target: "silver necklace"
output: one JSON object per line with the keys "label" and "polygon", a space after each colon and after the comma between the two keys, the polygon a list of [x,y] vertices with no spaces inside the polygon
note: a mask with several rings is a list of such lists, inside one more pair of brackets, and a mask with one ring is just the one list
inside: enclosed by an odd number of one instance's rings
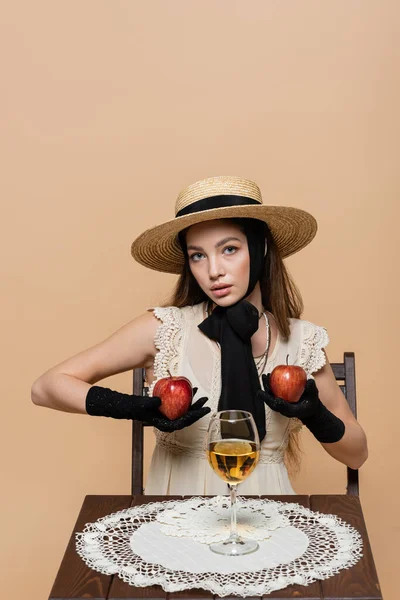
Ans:
{"label": "silver necklace", "polygon": [[254,357],[254,359],[257,370],[259,377],[260,377],[264,370],[267,362],[270,344],[270,328],[268,318],[265,312],[263,314],[265,318],[266,324],[266,330],[267,334],[266,347],[264,353],[259,357]]}

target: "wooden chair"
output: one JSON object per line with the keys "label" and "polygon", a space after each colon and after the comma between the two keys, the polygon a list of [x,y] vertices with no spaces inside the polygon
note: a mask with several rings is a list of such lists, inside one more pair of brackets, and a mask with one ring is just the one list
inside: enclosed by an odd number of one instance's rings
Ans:
{"label": "wooden chair", "polygon": [[[355,360],[354,352],[344,352],[344,363],[330,363],[336,379],[339,383],[340,387],[344,394],[355,417],[357,417],[356,404]],[[139,495],[143,494],[143,444],[144,436],[142,423],[137,421],[132,421],[132,481],[131,490],[132,495]],[[133,371],[133,393],[136,395],[148,395],[148,389],[145,383],[145,374],[144,369],[138,368]],[[346,490],[348,495],[359,495],[359,487],[358,470],[354,470],[347,467],[347,485]]]}
{"label": "wooden chair", "polygon": [[[356,391],[355,366],[355,356],[353,352],[344,352],[344,363],[330,363],[334,374],[337,381],[343,382],[340,387],[346,398],[350,408],[355,418],[357,418]],[[346,493],[350,495],[359,495],[359,478],[358,471],[347,467],[347,480]]]}

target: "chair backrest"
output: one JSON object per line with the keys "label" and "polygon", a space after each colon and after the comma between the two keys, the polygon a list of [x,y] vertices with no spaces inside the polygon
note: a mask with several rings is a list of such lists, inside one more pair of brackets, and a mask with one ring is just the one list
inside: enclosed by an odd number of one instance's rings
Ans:
{"label": "chair backrest", "polygon": [[[341,382],[340,387],[346,398],[350,408],[355,418],[357,418],[356,389],[355,366],[355,356],[353,352],[344,352],[344,363],[330,363],[336,380]],[[346,491],[348,495],[359,495],[359,478],[358,471],[347,467],[347,484]]]}
{"label": "chair backrest", "polygon": [[[132,421],[132,466],[131,489],[132,495],[143,495],[143,468],[144,446],[144,438],[143,423],[139,421]],[[148,395],[148,387],[146,387],[145,376],[145,370],[142,368],[137,368],[133,370],[133,394],[143,396]]]}
{"label": "chair backrest", "polygon": [[[339,384],[355,417],[357,417],[356,404],[355,360],[354,352],[344,352],[344,363],[331,363],[335,377]],[[138,421],[132,421],[132,480],[131,491],[132,495],[139,495],[143,494],[143,446],[144,439],[143,424]],[[145,382],[145,372],[143,368],[138,368],[133,370],[133,393],[136,395],[148,395],[148,388]],[[347,467],[347,494],[354,495],[359,495],[359,487],[358,470],[354,470]]]}

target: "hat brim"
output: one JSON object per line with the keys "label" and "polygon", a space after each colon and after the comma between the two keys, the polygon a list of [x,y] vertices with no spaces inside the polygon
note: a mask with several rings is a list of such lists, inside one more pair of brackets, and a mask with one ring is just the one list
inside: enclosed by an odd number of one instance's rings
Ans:
{"label": "hat brim", "polygon": [[300,209],[289,207],[264,205],[260,204],[217,208],[181,216],[147,230],[137,237],[132,244],[131,253],[135,260],[146,267],[157,271],[180,274],[184,263],[184,256],[177,237],[179,232],[188,227],[197,223],[219,219],[240,217],[257,219],[266,222],[283,258],[290,256],[303,248],[311,242],[317,231],[317,222],[312,215]]}

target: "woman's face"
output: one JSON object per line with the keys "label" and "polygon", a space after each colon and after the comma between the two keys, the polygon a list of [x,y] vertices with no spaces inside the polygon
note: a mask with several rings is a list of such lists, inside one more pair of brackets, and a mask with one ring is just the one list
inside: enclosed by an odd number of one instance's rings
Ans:
{"label": "woman's face", "polygon": [[194,225],[189,228],[186,234],[186,240],[189,265],[192,273],[201,288],[214,303],[221,306],[230,306],[244,297],[248,288],[250,271],[250,260],[246,236],[237,225],[228,220],[215,220]]}

